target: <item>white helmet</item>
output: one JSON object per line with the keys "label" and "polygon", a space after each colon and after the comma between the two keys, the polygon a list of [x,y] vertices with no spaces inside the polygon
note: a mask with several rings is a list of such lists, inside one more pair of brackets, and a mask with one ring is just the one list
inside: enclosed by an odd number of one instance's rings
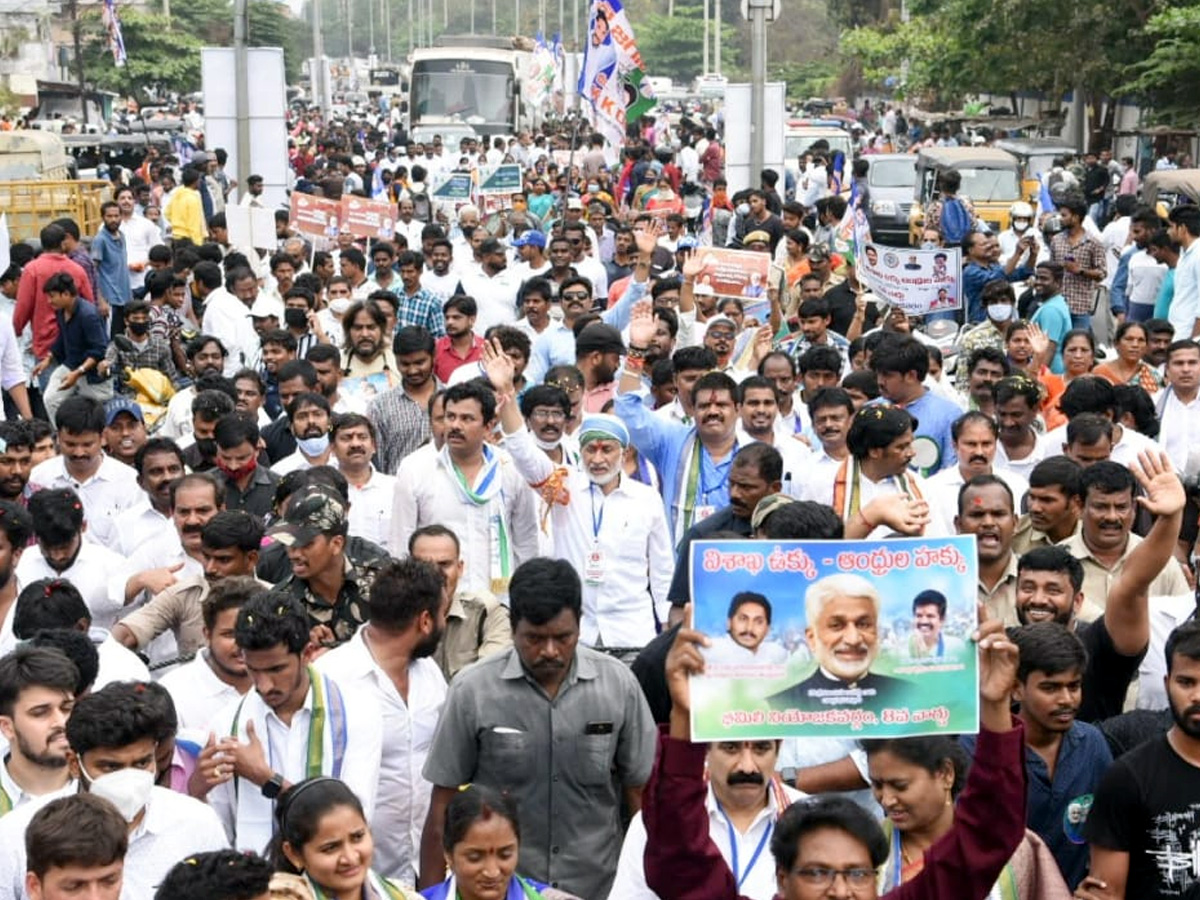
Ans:
{"label": "white helmet", "polygon": [[1034,216],[1034,211],[1032,207],[1028,202],[1022,201],[1018,201],[1013,204],[1010,209],[1010,218],[1019,218],[1032,220]]}

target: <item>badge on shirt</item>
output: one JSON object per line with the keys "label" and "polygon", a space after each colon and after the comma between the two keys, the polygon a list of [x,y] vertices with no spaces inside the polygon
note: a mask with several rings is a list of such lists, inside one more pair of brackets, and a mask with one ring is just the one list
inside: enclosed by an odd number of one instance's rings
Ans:
{"label": "badge on shirt", "polygon": [[596,585],[603,582],[605,570],[605,559],[603,550],[594,544],[585,556],[584,577],[585,582],[591,585]]}
{"label": "badge on shirt", "polygon": [[710,505],[704,505],[695,507],[694,516],[694,522],[697,523],[703,521],[715,513],[717,507]]}

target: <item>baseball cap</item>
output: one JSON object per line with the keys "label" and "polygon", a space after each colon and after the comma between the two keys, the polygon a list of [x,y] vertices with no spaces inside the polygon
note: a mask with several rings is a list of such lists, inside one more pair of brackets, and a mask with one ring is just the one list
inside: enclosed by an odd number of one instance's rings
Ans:
{"label": "baseball cap", "polygon": [[544,249],[546,245],[546,236],[543,232],[533,229],[524,232],[512,241],[511,246],[515,248],[532,245]]}
{"label": "baseball cap", "polygon": [[206,164],[210,159],[210,155],[203,151],[193,154],[191,162],[194,164]]}
{"label": "baseball cap", "polygon": [[282,321],[285,317],[282,304],[261,290],[250,308],[250,317],[255,318],[275,317]]}
{"label": "baseball cap", "polygon": [[116,397],[105,402],[104,406],[106,427],[111,426],[120,413],[128,413],[144,424],[144,416],[140,405],[126,397]]}
{"label": "baseball cap", "polygon": [[619,331],[613,327],[602,323],[594,323],[585,327],[576,340],[576,353],[586,353],[595,352],[608,353],[612,352],[624,354],[625,346]]}
{"label": "baseball cap", "polygon": [[319,536],[346,534],[347,512],[346,505],[340,496],[330,488],[320,485],[312,485],[294,494],[287,503],[282,521],[268,530],[268,534],[285,546],[305,546]]}
{"label": "baseball cap", "polygon": [[677,243],[677,250],[680,251],[697,248],[699,245],[697,238],[693,236],[687,235],[679,239]]}

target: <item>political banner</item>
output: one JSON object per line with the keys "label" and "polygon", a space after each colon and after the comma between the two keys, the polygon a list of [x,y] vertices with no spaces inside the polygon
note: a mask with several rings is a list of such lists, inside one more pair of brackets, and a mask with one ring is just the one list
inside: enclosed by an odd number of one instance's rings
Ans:
{"label": "political banner", "polygon": [[343,195],[340,210],[342,230],[359,237],[389,240],[393,237],[397,215],[396,206],[386,201],[374,200],[355,196]]}
{"label": "political banner", "polygon": [[700,252],[704,267],[696,277],[696,284],[710,286],[717,297],[737,297],[747,304],[767,298],[768,276],[772,258],[768,253],[722,248],[703,248]]}
{"label": "political banner", "polygon": [[631,112],[650,108],[642,105],[643,95],[640,86],[644,66],[627,16],[620,0],[592,0],[588,17],[588,36],[584,49],[584,56],[577,88],[595,127],[614,148],[624,144],[626,122]]}
{"label": "political banner", "polygon": [[963,308],[961,276],[961,251],[958,247],[923,249],[890,247],[864,241],[856,257],[858,279],[890,306],[899,306],[910,316]]}
{"label": "political banner", "polygon": [[521,166],[516,164],[506,164],[495,166],[482,166],[479,170],[480,177],[478,191],[482,195],[510,195],[522,190],[523,183]]}
{"label": "political banner", "polygon": [[338,235],[341,207],[340,203],[330,199],[297,192],[293,192],[290,197],[290,224],[295,230],[308,237],[332,239]]}
{"label": "political banner", "polygon": [[969,638],[976,627],[977,560],[973,535],[940,539],[892,538],[885,541],[696,541],[691,545],[690,572],[695,627],[710,637],[704,674],[691,678],[691,726],[693,741],[751,740],[802,737],[866,738],[977,732],[979,717],[977,654]]}
{"label": "political banner", "polygon": [[439,200],[469,202],[473,196],[474,186],[471,173],[448,173],[436,184],[431,193],[432,198]]}

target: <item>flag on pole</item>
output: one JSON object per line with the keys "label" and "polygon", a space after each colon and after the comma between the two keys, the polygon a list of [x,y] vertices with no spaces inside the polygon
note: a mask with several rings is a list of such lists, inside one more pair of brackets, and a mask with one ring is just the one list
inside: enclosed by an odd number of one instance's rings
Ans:
{"label": "flag on pole", "polygon": [[0,213],[0,273],[7,271],[11,263],[10,247],[11,243],[9,230],[6,213]]}
{"label": "flag on pole", "polygon": [[558,62],[554,51],[539,31],[535,41],[535,48],[530,59],[527,75],[522,86],[523,97],[534,109],[541,109],[551,97],[557,76],[556,69]]}
{"label": "flag on pole", "polygon": [[112,53],[115,65],[119,67],[124,66],[126,61],[126,52],[122,34],[120,22],[115,0],[104,0],[102,15],[102,19],[106,30],[109,47]]}
{"label": "flag on pole", "polygon": [[593,125],[613,147],[620,147],[624,142],[627,120],[641,115],[653,105],[653,100],[643,95],[640,86],[644,74],[643,65],[631,27],[620,0],[592,0],[588,18],[588,33],[578,87],[585,111],[590,110]]}

